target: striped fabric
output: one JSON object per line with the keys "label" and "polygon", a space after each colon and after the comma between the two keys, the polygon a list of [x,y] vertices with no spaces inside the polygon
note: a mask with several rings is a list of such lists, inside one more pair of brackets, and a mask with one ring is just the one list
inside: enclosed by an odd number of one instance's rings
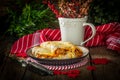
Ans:
{"label": "striped fabric", "polygon": [[60,65],[53,65],[41,64],[36,60],[35,60],[32,58],[28,57],[26,60],[26,62],[30,62],[28,61],[33,62],[39,65],[40,66],[42,66],[50,70],[67,70],[76,68],[80,67],[84,65],[89,61],[88,58],[89,57],[86,57],[78,62],[72,64]]}
{"label": "striped fabric", "polygon": [[57,66],[53,65],[43,65],[43,64],[41,65],[48,69],[51,70],[67,70],[76,68],[80,67],[84,65],[89,61],[87,60],[89,59],[85,58],[81,61],[73,64],[67,65],[55,65]]}
{"label": "striped fabric", "polygon": [[[27,57],[26,52],[26,50],[34,46],[38,45],[43,42],[48,41],[60,41],[61,39],[60,30],[58,29],[48,29],[50,28],[47,29],[39,30],[32,34],[29,34],[24,36],[19,39],[12,45],[10,53],[20,57]],[[97,26],[96,27],[96,35],[93,37],[95,38],[93,38],[85,44],[86,47],[101,46],[107,46],[108,50],[109,49],[120,51],[120,24],[116,22],[112,23],[110,23]],[[85,35],[85,39],[87,39],[90,35],[91,37],[91,28],[88,26],[86,26]]]}

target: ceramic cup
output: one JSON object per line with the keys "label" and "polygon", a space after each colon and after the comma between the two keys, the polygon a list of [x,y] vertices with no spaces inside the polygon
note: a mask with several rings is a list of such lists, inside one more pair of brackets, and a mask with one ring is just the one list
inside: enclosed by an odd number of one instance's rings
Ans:
{"label": "ceramic cup", "polygon": [[[83,44],[89,41],[89,40],[93,38],[96,32],[95,26],[91,23],[90,23],[85,22],[87,21],[87,16],[83,17],[85,18],[58,18],[60,28],[61,34],[61,39],[62,41],[66,41],[71,42],[76,45],[85,45]],[[85,26],[90,26],[92,31],[92,34],[88,39],[84,40]]]}

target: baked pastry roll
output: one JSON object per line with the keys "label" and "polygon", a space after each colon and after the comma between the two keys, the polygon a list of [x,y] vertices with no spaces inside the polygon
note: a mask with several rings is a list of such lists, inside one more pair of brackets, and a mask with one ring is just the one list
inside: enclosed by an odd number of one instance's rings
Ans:
{"label": "baked pastry roll", "polygon": [[83,54],[82,50],[77,46],[76,46],[73,44],[69,42],[55,41],[46,41],[48,42],[44,42],[42,43],[38,46],[33,47],[32,49],[32,53],[35,57],[39,58],[48,59],[69,59],[74,58],[81,57]]}

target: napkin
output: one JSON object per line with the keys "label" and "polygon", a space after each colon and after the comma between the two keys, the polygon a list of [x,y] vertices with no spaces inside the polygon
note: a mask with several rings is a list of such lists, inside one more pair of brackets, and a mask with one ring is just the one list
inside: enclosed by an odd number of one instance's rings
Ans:
{"label": "napkin", "polygon": [[[60,41],[61,39],[60,29],[56,29],[44,28],[46,29],[38,30],[32,34],[29,34],[22,37],[13,43],[12,47],[11,48],[10,54],[13,54],[19,57],[27,57],[26,51],[28,51],[26,50],[34,46],[38,45],[43,42],[48,41]],[[118,51],[120,51],[120,23],[116,22],[112,22],[112,23],[103,24],[98,26],[94,26],[96,27],[96,35],[93,37],[95,38],[93,38],[85,44],[86,47],[101,46],[106,46],[106,48]],[[91,36],[92,32],[90,27],[88,26],[86,26],[84,39],[86,39]]]}

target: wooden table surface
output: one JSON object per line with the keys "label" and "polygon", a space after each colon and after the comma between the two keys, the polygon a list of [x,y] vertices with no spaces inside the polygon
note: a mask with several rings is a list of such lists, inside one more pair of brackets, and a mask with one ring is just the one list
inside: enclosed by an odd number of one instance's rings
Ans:
{"label": "wooden table surface", "polygon": [[[90,63],[90,61],[85,65],[81,67],[80,67],[76,69],[80,70],[80,72],[79,76],[74,79],[75,78],[70,78],[65,75],[56,75],[52,76],[48,75],[47,76],[43,76],[37,72],[35,71],[30,71],[32,70],[28,67],[22,67],[20,62],[19,62],[16,60],[12,59],[9,57],[5,57],[3,61],[3,64],[0,64],[0,80],[120,80],[120,53],[119,53],[115,51],[110,50],[105,47],[101,46],[103,47],[95,47],[89,48],[90,52],[90,55],[91,59],[100,58],[106,58],[110,60],[110,62],[108,64],[104,65],[102,64],[96,65],[92,63]],[[87,66],[90,66],[91,65],[96,67],[96,70],[93,71],[87,70]]]}

